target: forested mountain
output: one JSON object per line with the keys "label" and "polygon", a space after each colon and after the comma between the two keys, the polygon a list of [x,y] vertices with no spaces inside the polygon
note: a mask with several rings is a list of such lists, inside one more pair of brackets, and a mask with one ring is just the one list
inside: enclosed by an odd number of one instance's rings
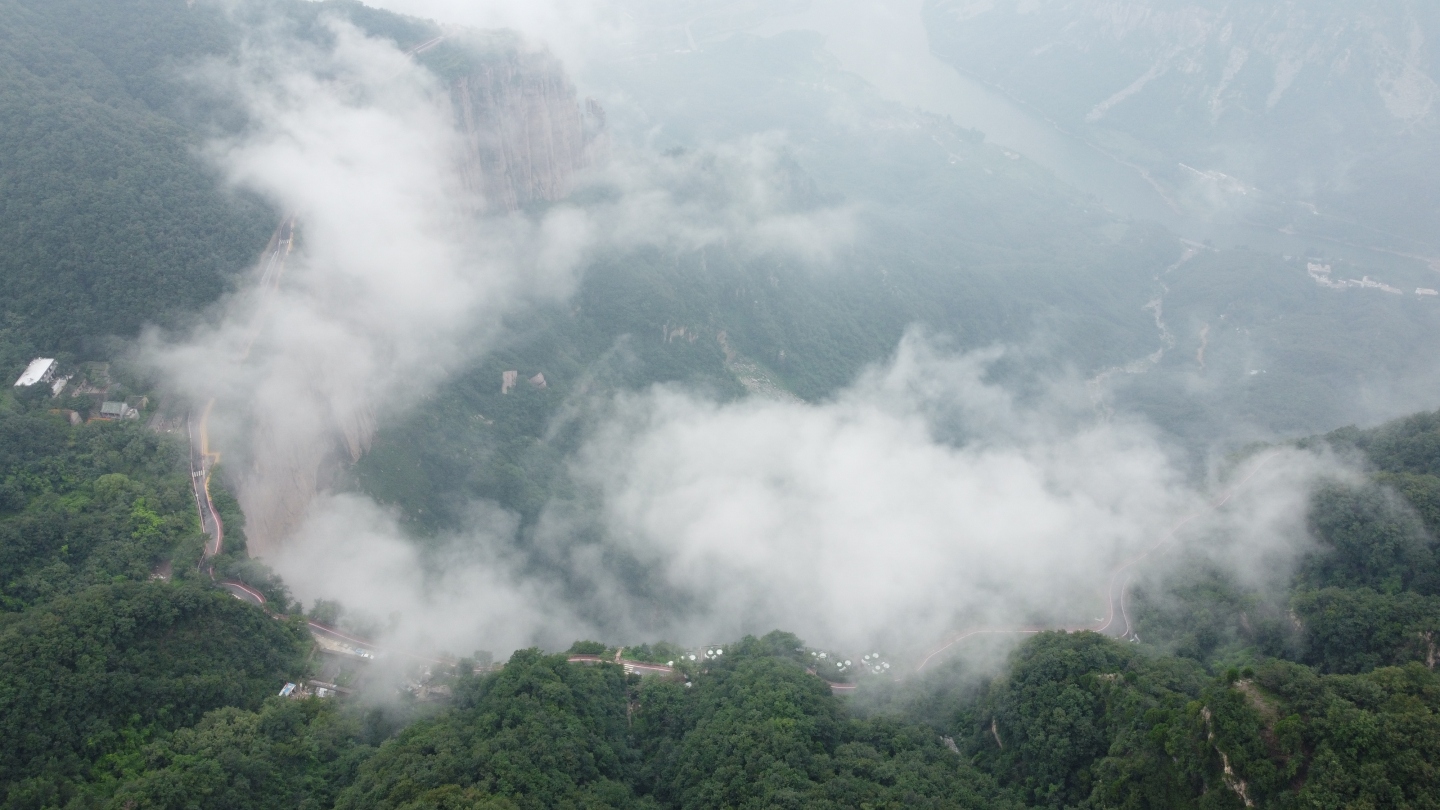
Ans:
{"label": "forested mountain", "polygon": [[46,413],[43,405],[29,412],[0,414],[0,670],[0,782],[5,783],[6,807],[64,806],[79,782],[111,780],[124,772],[142,744],[198,722],[205,713],[224,706],[258,707],[282,676],[301,672],[307,645],[297,625],[273,620],[212,588],[197,570],[202,544],[182,446],[131,421],[73,426],[62,416]]}
{"label": "forested mountain", "polygon": [[[1440,318],[1431,266],[1406,253],[1283,255],[1183,241],[1157,224],[1120,216],[984,134],[890,100],[836,64],[813,34],[739,34],[767,13],[759,4],[688,2],[649,14],[666,47],[589,66],[590,88],[615,106],[586,103],[556,57],[507,32],[463,32],[342,0],[0,0],[0,371],[53,353],[67,373],[89,360],[72,390],[5,386],[0,401],[0,804],[20,810],[240,808],[1163,808],[1440,807],[1440,410],[1368,428],[1333,427],[1434,402]],[[506,532],[484,571],[541,571],[565,552],[621,572],[615,588],[646,591],[645,561],[614,544],[575,471],[579,450],[613,404],[657,390],[687,391],[717,409],[746,400],[823,407],[918,328],[957,352],[1012,347],[986,378],[1021,400],[1059,380],[1091,397],[1086,419],[1133,427],[1190,460],[1247,458],[1263,443],[1313,450],[1327,471],[1296,507],[1307,536],[1293,566],[1241,576],[1198,539],[1120,586],[1130,642],[1091,632],[1030,629],[991,658],[964,648],[858,682],[784,629],[727,642],[695,662],[675,643],[614,638],[514,651],[503,664],[430,649],[373,651],[362,636],[399,625],[400,616],[349,618],[335,602],[301,603],[246,545],[245,518],[223,466],[249,460],[204,427],[205,400],[186,403],[128,362],[144,326],[183,327],[246,279],[283,213],[224,183],[206,148],[248,126],[241,108],[195,77],[202,65],[234,58],[257,26],[323,52],[329,13],[415,53],[408,63],[455,106],[459,185],[492,201],[472,212],[565,247],[548,217],[591,225],[634,191],[671,197],[643,223],[659,231],[699,212],[731,225],[761,198],[763,226],[830,223],[803,251],[776,249],[755,222],[699,238],[598,240],[564,294],[498,311],[491,351],[444,354],[464,337],[420,324],[441,381],[367,412],[369,434],[337,464],[288,447],[271,485],[310,499],[325,488],[407,528],[384,563],[428,589],[445,578],[444,542],[476,524]],[[994,80],[1084,123],[1118,155],[1161,162],[1246,157],[1207,138],[1304,136],[1286,177],[1339,207],[1360,206],[1399,173],[1396,227],[1423,243],[1432,124],[1425,43],[1434,15],[1414,2],[1376,23],[1333,1],[1288,18],[1212,3],[992,3],[927,5],[936,51],[957,64],[984,57]],[[1362,122],[1303,105],[1332,91],[1366,95]],[[224,551],[208,558],[200,503],[209,496],[224,526]],[[1027,47],[985,35],[998,15],[1022,17]],[[335,548],[358,557],[374,526],[348,524]],[[391,296],[444,297],[404,287],[414,270],[399,261]],[[541,610],[560,588],[494,610]],[[339,368],[319,362],[300,375],[319,388]],[[1127,118],[1132,101],[1153,113],[1160,87],[1176,109]],[[1315,37],[1334,33],[1325,48],[1291,49],[1285,37]],[[280,391],[272,415],[293,417],[296,391]],[[94,418],[112,397],[136,419]],[[570,522],[548,536],[536,527],[558,514]],[[1304,186],[1334,160],[1347,170]],[[334,418],[313,434],[334,446]],[[1105,56],[1084,78],[1072,65]]]}
{"label": "forested mountain", "polygon": [[[18,369],[35,354],[57,354],[72,360],[106,359],[115,352],[105,337],[133,337],[145,323],[184,324],[233,285],[236,274],[253,264],[280,217],[256,197],[227,187],[202,148],[207,138],[237,123],[230,102],[216,97],[196,75],[204,59],[231,56],[240,45],[243,31],[221,4],[160,0],[125,0],[121,2],[6,0],[0,4],[0,302],[0,366]],[[271,15],[288,17],[302,36],[323,36],[316,19],[323,13],[342,13],[376,33],[412,44],[434,35],[432,27],[350,2],[313,3],[282,1],[264,4]]]}
{"label": "forested mountain", "polygon": [[[1440,677],[1436,673],[1440,570],[1434,538],[1440,412],[1309,440],[1360,456],[1372,471],[1368,481],[1335,484],[1314,494],[1310,518],[1319,543],[1281,594],[1251,591],[1200,566],[1138,593],[1139,645],[1089,633],[1046,633],[1022,643],[997,675],[971,669],[964,659],[894,683],[866,681],[855,698],[838,697],[813,673],[804,642],[785,632],[741,640],[679,682],[628,675],[614,663],[585,666],[536,650],[519,651],[495,674],[458,673],[450,706],[424,719],[326,699],[261,698],[309,669],[296,626],[206,587],[191,573],[199,540],[173,445],[125,424],[72,427],[44,413],[7,416],[4,427],[5,548],[36,537],[26,554],[8,557],[0,620],[0,716],[5,717],[0,775],[9,807],[686,807],[1172,807],[1433,806],[1440,742]],[[172,560],[174,581],[150,578],[152,565]],[[65,447],[57,465],[36,449]]]}
{"label": "forested mountain", "polygon": [[224,191],[197,153],[200,139],[169,99],[175,95],[185,61],[234,47],[234,37],[216,8],[200,8],[189,14],[174,14],[180,2],[90,4],[8,1],[0,5],[0,230],[0,293],[4,301],[4,364],[7,369],[42,351],[92,359],[103,350],[97,340],[110,335],[133,335],[143,323],[182,316],[214,300],[226,287],[228,278],[253,261],[274,226],[274,214],[256,200]]}
{"label": "forested mountain", "polygon": [[[399,509],[418,531],[456,530],[474,498],[493,500],[531,519],[543,507],[584,427],[573,396],[678,382],[728,399],[751,392],[818,402],[846,388],[865,367],[886,361],[908,327],[921,326],[961,351],[1020,346],[1028,361],[1016,377],[1036,372],[1082,374],[1114,410],[1142,414],[1195,453],[1253,438],[1304,435],[1359,420],[1378,402],[1429,402],[1440,322],[1438,300],[1413,292],[1436,282],[1427,265],[1403,259],[1373,272],[1395,291],[1347,286],[1339,279],[1370,277],[1369,265],[1183,243],[1153,223],[1119,218],[1017,154],[945,119],[889,102],[829,61],[814,36],[794,32],[767,38],[738,36],[693,52],[608,68],[605,74],[648,119],[665,121],[662,166],[677,173],[701,167],[705,193],[725,198],[724,167],[706,139],[780,130],[789,137],[768,191],[787,216],[855,205],[864,210],[863,238],[843,242],[823,267],[730,242],[689,249],[644,248],[606,253],[589,265],[571,302],[514,316],[504,345],[458,372],[414,413],[380,426],[372,453],[353,468],[355,488]],[[500,392],[506,370],[546,375],[547,389]],[[617,193],[602,182],[580,190],[577,203]]]}

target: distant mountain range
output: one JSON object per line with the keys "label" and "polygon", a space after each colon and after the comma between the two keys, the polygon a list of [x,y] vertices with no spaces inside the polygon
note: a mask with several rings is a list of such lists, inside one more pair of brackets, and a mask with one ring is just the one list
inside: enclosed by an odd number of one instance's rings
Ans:
{"label": "distant mountain range", "polygon": [[1440,199],[1435,190],[1440,176],[1440,116],[1433,41],[1440,32],[1440,5],[1420,2],[1260,2],[1104,0],[940,0],[926,6],[927,20],[936,54],[967,73],[998,86],[1123,159],[1145,167],[1183,203],[1233,212],[1306,231],[1322,228],[1343,238],[1393,247],[1430,247]]}

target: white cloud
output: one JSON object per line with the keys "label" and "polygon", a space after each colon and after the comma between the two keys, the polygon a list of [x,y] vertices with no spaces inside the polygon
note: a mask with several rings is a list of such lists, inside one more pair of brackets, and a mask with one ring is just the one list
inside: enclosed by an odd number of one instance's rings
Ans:
{"label": "white cloud", "polygon": [[591,178],[594,185],[615,191],[612,202],[590,207],[590,214],[616,247],[659,244],[671,250],[692,251],[708,244],[726,243],[742,254],[781,253],[818,265],[834,260],[836,252],[855,243],[860,232],[858,206],[842,203],[823,204],[793,186],[804,181],[800,168],[788,159],[789,146],[784,133],[770,132],[668,156],[626,151]]}
{"label": "white cloud", "polygon": [[[329,550],[338,508],[361,509],[354,499],[312,501],[328,475],[362,452],[379,422],[409,409],[457,367],[483,354],[499,340],[502,320],[538,300],[563,300],[596,247],[628,248],[649,243],[680,251],[724,239],[762,251],[786,250],[821,259],[852,232],[844,211],[796,211],[770,182],[784,141],[773,135],[675,159],[628,154],[592,178],[608,192],[587,208],[558,203],[539,214],[482,215],[483,204],[461,182],[462,141],[446,91],[430,73],[386,41],[368,38],[346,23],[331,20],[332,47],[307,44],[270,32],[254,32],[238,59],[209,63],[197,77],[242,105],[250,120],[246,130],[211,144],[207,153],[235,185],[257,192],[296,220],[298,237],[277,283],[258,285],[228,302],[220,322],[176,342],[151,334],[145,354],[198,408],[215,399],[209,422],[212,447],[222,450],[246,511],[251,554],[271,558],[284,548],[296,552],[285,567],[303,597],[329,595],[293,560],[318,560],[301,545]],[[390,552],[360,555],[347,561],[391,560],[379,569],[404,579]],[[403,536],[392,523],[383,523],[390,538]]]}
{"label": "white cloud", "polygon": [[[799,200],[784,180],[785,138],[771,134],[664,159],[624,152],[586,182],[615,192],[585,206],[557,205],[541,215],[485,216],[455,170],[462,147],[443,87],[394,47],[334,22],[334,49],[252,45],[239,62],[210,66],[209,75],[245,101],[253,127],[211,151],[230,178],[299,217],[302,239],[277,290],[236,299],[223,322],[176,345],[152,340],[151,357],[196,402],[216,396],[215,443],[236,456],[255,551],[269,555],[302,599],[335,598],[372,615],[398,614],[392,632],[465,650],[472,644],[496,649],[601,632],[696,641],[782,627],[824,643],[923,645],[960,623],[1071,622],[1093,615],[1109,569],[1202,504],[1151,431],[1138,424],[1092,422],[1084,395],[1066,383],[1028,401],[987,379],[995,353],[950,356],[912,335],[893,360],[827,403],[715,402],[675,388],[622,396],[595,430],[574,471],[596,501],[553,505],[535,541],[554,567],[546,572],[513,557],[514,520],[480,505],[473,533],[443,540],[444,558],[418,550],[386,511],[356,495],[312,499],[324,456],[363,442],[378,421],[404,411],[454,369],[494,346],[503,317],[540,298],[564,298],[594,249],[652,244],[687,250],[721,239],[753,252],[784,251],[821,263],[855,238],[856,211]],[[1304,476],[1274,484],[1288,493],[1266,525],[1293,526]]]}
{"label": "white cloud", "polygon": [[406,408],[455,366],[490,346],[503,316],[536,299],[566,296],[593,235],[584,215],[561,206],[539,217],[479,217],[480,202],[462,184],[457,169],[463,148],[446,93],[433,76],[387,42],[367,38],[348,24],[332,21],[333,49],[258,36],[247,45],[238,61],[208,64],[202,76],[245,105],[251,123],[244,132],[211,145],[209,154],[235,184],[259,193],[297,219],[299,238],[279,284],[233,301],[223,322],[179,345],[151,345],[152,357],[193,400],[219,399],[212,425],[217,445],[240,457],[241,489],[256,553],[268,553],[300,519],[327,456],[343,445],[349,454],[366,445],[378,419]]}
{"label": "white cloud", "polygon": [[463,655],[480,646],[501,652],[538,644],[556,647],[595,633],[573,612],[556,586],[519,573],[520,562],[506,552],[516,527],[514,517],[494,507],[477,507],[471,514],[470,527],[464,538],[440,539],[425,549],[404,534],[393,513],[358,495],[324,496],[312,506],[300,531],[306,541],[285,546],[272,561],[295,594],[340,601],[348,610],[381,623],[383,640],[396,643],[399,650],[425,653],[446,650]]}
{"label": "white cloud", "polygon": [[[576,472],[598,495],[608,549],[555,543],[555,558],[601,593],[596,612],[639,635],[667,634],[690,640],[725,638],[782,627],[818,642],[919,649],[957,627],[1086,626],[1105,612],[1108,575],[1120,562],[1156,545],[1183,515],[1200,514],[1190,528],[1198,533],[1219,518],[1256,553],[1266,552],[1282,565],[1297,533],[1303,536],[1304,495],[1314,463],[1271,462],[1283,475],[1261,475],[1246,483],[1248,494],[1222,515],[1207,511],[1204,493],[1188,485],[1151,430],[1141,425],[1077,419],[1085,398],[1066,385],[1026,404],[985,378],[996,353],[948,356],[912,334],[889,365],[868,374],[832,401],[818,405],[753,399],[722,405],[673,388],[623,398],[588,446]],[[634,562],[647,572],[649,590],[677,602],[659,621],[628,579]],[[574,515],[557,509],[551,531],[557,537],[573,531]],[[612,571],[599,562],[618,553],[628,562]]]}

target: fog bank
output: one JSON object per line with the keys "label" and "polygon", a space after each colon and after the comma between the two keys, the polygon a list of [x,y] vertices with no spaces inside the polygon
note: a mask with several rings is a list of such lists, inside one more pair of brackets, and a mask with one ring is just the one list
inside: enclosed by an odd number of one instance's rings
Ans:
{"label": "fog bank", "polygon": [[[483,503],[474,506],[473,529],[439,539],[424,553],[403,537],[395,517],[350,495],[321,501],[305,528],[306,541],[275,560],[296,591],[337,599],[390,621],[397,637],[463,649],[505,650],[534,643],[557,648],[581,636],[629,644],[666,638],[696,645],[784,627],[815,643],[917,654],[961,628],[1090,628],[1106,615],[1110,575],[1121,563],[1151,552],[1136,572],[1154,575],[1179,559],[1181,548],[1210,550],[1218,564],[1261,586],[1287,571],[1307,544],[1305,516],[1310,486],[1334,464],[1314,454],[1287,451],[1249,460],[1208,485],[1186,481],[1153,430],[1140,423],[1096,421],[1080,384],[1056,383],[1043,396],[1023,400],[986,378],[1000,351],[956,355],[911,334],[887,365],[873,369],[830,402],[811,404],[752,398],[724,404],[673,386],[619,396],[602,404],[571,472],[577,496],[554,501],[520,552],[514,519]],[[1229,496],[1222,510],[1211,507],[1218,492]]]}

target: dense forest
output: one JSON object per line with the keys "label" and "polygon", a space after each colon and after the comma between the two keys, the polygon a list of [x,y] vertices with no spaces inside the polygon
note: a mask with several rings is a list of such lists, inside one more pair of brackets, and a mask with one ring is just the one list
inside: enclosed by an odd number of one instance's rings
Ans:
{"label": "dense forest", "polygon": [[175,62],[231,46],[217,12],[171,15],[160,3],[90,4],[8,1],[0,4],[0,173],[0,296],[4,301],[4,362],[7,368],[39,352],[99,357],[105,336],[134,334],[142,324],[170,319],[214,301],[226,287],[226,278],[252,262],[273,227],[273,214],[256,201],[221,191],[216,175],[193,153],[200,141],[165,99],[180,79]]}
{"label": "dense forest", "polygon": [[142,746],[199,722],[209,712],[226,706],[258,709],[282,677],[302,672],[310,643],[301,626],[247,608],[211,585],[196,569],[203,546],[182,443],[130,420],[73,425],[42,401],[32,406],[14,402],[0,416],[0,727],[0,777],[7,807],[64,806],[80,785],[106,783],[134,771]]}
{"label": "dense forest", "polygon": [[[216,166],[202,153],[205,140],[243,123],[241,115],[197,80],[201,60],[232,55],[241,44],[241,31],[220,5],[179,0],[3,0],[0,4],[0,322],[0,368],[17,370],[38,353],[77,361],[109,358],[115,347],[106,338],[134,336],[145,323],[180,326],[232,286],[235,275],[253,264],[280,217],[260,200],[225,186]],[[433,26],[343,0],[321,3],[275,0],[250,11],[288,19],[297,35],[313,39],[327,36],[317,21],[323,13],[339,13],[372,33],[409,45],[434,35]]]}
{"label": "dense forest", "polygon": [[[450,702],[436,712],[356,700],[275,698],[279,685],[315,670],[296,616],[265,612],[213,589],[194,569],[200,540],[177,444],[130,422],[73,426],[39,408],[0,414],[5,572],[0,630],[0,780],[7,807],[225,808],[824,807],[1434,807],[1440,791],[1440,678],[1435,671],[1440,623],[1440,563],[1434,541],[1440,489],[1440,411],[1365,430],[1348,429],[1302,442],[1354,457],[1370,474],[1316,489],[1309,519],[1318,545],[1280,592],[1252,591],[1198,562],[1136,591],[1141,645],[1089,633],[1041,633],[1018,646],[997,673],[958,657],[935,670],[892,683],[866,682],[853,697],[838,697],[813,671],[804,641],[783,632],[742,639],[680,681],[628,675],[616,664],[579,665],[539,650],[518,650],[498,672],[457,664]],[[627,652],[641,660],[674,655],[674,646]],[[604,644],[578,643],[573,652],[612,652]]]}

